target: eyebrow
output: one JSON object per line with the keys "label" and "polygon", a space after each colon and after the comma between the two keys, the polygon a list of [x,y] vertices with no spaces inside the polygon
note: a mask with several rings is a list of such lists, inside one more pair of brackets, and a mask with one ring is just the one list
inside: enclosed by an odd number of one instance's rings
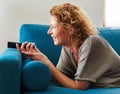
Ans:
{"label": "eyebrow", "polygon": [[57,24],[50,24],[50,26],[57,26],[59,24],[55,23]]}

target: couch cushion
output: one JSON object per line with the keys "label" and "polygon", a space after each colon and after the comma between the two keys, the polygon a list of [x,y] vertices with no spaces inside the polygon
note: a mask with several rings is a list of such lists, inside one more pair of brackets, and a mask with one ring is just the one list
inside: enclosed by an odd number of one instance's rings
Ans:
{"label": "couch cushion", "polygon": [[[40,91],[31,92],[29,91],[23,93],[25,94],[84,94],[84,91],[82,90],[77,90],[69,88],[62,87],[56,86],[48,86],[50,87],[46,88],[46,90]],[[91,92],[91,94],[92,94],[92,93]]]}
{"label": "couch cushion", "polygon": [[120,28],[118,27],[98,27],[98,30],[101,32],[99,34],[105,38],[115,50],[120,56]]}
{"label": "couch cushion", "polygon": [[35,60],[29,61],[31,60],[26,60],[26,62],[24,62],[24,63],[22,71],[22,81],[24,89],[25,89],[29,91],[42,90],[46,88],[49,84],[50,82],[52,77],[51,73],[49,69],[45,64],[38,61],[33,61]]}
{"label": "couch cushion", "polygon": [[95,89],[92,89],[86,90],[84,94],[120,94],[120,88],[99,88]]}

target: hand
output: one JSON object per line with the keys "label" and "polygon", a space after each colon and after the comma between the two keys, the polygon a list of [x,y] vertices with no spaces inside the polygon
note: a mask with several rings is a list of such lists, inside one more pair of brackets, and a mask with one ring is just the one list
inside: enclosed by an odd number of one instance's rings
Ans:
{"label": "hand", "polygon": [[32,58],[32,59],[41,61],[42,62],[46,62],[44,61],[48,60],[47,56],[42,53],[36,46],[35,43],[28,42],[30,43],[27,42],[25,42],[21,44],[23,45],[19,46],[17,43],[16,45],[17,49],[22,53],[26,55],[28,58]]}

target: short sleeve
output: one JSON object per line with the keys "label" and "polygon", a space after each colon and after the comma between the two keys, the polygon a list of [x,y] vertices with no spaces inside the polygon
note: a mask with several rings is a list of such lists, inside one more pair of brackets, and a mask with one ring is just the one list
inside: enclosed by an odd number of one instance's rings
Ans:
{"label": "short sleeve", "polygon": [[103,75],[111,66],[110,61],[112,56],[111,53],[112,55],[112,50],[110,46],[102,37],[98,36],[91,36],[87,39],[86,40],[81,47],[79,51],[79,55],[80,59],[79,59],[77,71],[75,75],[75,79],[80,80],[85,80],[93,82],[96,82],[97,79],[99,79],[99,77]]}
{"label": "short sleeve", "polygon": [[58,69],[63,73],[68,76],[71,77],[73,77],[75,73],[75,69],[76,70],[72,62],[73,62],[71,57],[71,53],[70,53],[69,49],[68,49],[63,46],[61,52],[59,60],[57,66],[56,65],[57,69]]}

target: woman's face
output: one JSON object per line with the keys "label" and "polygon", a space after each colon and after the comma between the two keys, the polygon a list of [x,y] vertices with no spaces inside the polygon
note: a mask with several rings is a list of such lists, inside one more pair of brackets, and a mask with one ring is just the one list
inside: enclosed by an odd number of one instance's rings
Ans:
{"label": "woman's face", "polygon": [[57,22],[54,16],[51,16],[50,25],[50,27],[48,31],[48,35],[49,33],[53,39],[55,45],[64,45],[65,46],[70,44],[69,37],[69,30],[68,30],[63,27],[61,27],[63,26],[58,23]]}

